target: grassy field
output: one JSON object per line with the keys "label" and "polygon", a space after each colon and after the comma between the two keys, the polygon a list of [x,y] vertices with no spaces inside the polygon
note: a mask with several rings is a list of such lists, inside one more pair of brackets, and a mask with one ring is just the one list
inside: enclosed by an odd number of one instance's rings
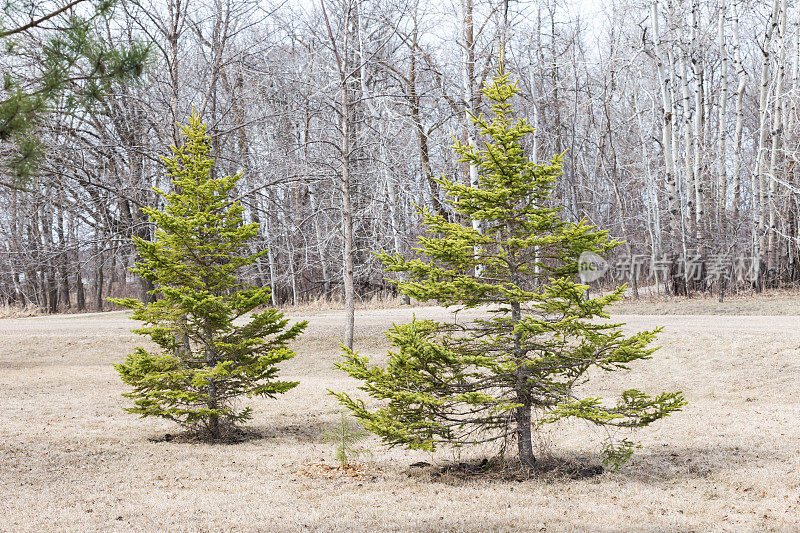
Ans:
{"label": "grassy field", "polygon": [[[356,531],[377,530],[400,531],[709,531],[796,530],[800,525],[800,316],[624,315],[628,331],[665,325],[655,359],[592,385],[597,394],[610,394],[635,386],[651,391],[683,389],[690,403],[684,411],[634,435],[642,446],[630,463],[619,471],[579,480],[551,473],[525,481],[499,481],[479,477],[437,476],[408,466],[418,460],[438,465],[480,458],[493,450],[474,449],[459,456],[445,449],[433,455],[375,447],[359,476],[336,475],[315,465],[335,462],[331,445],[322,443],[318,435],[338,418],[338,408],[326,389],[355,391],[355,383],[332,369],[344,317],[340,311],[310,311],[290,315],[311,320],[306,336],[294,346],[300,355],[283,366],[282,377],[301,381],[301,385],[276,400],[249,400],[255,409],[254,427],[265,437],[233,445],[211,445],[159,440],[177,427],[163,421],[139,419],[123,412],[123,387],[111,366],[141,341],[128,331],[134,324],[124,313],[0,320],[0,531],[164,531]],[[538,434],[542,456],[595,465],[603,434],[579,422],[545,428]],[[386,348],[382,330],[411,316],[453,319],[446,311],[432,306],[409,309],[380,309],[358,312],[356,344],[364,354],[380,358]]]}
{"label": "grassy field", "polygon": [[791,315],[800,316],[800,292],[773,291],[761,294],[745,294],[726,296],[723,303],[718,302],[718,294],[696,294],[692,298],[678,297],[652,296],[644,296],[637,300],[628,298],[613,305],[612,310],[618,314],[646,314],[661,315],[666,314],[744,316],[784,316]]}

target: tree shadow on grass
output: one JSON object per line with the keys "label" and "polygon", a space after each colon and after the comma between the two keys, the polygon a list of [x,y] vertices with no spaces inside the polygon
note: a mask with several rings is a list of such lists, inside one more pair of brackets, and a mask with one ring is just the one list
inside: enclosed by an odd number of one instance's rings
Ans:
{"label": "tree shadow on grass", "polygon": [[189,429],[173,433],[169,433],[149,438],[150,442],[157,443],[200,444],[229,445],[240,444],[265,438],[263,431],[259,428],[255,428],[247,427],[237,427],[228,429],[223,432],[221,437],[216,439],[210,438],[202,432]]}
{"label": "tree shadow on grass", "polygon": [[775,449],[756,446],[722,446],[678,447],[665,445],[658,449],[650,449],[635,454],[629,464],[622,467],[617,473],[628,479],[647,483],[649,482],[680,479],[707,478],[718,472],[742,468],[765,467],[768,463],[779,460],[779,455]]}
{"label": "tree shadow on grass", "polygon": [[468,481],[493,483],[502,482],[521,482],[533,480],[548,481],[589,479],[601,475],[604,471],[598,460],[584,457],[563,457],[547,456],[537,460],[534,468],[527,468],[514,458],[485,458],[464,462],[451,461],[435,465],[425,462],[412,463],[404,472],[409,477],[432,482],[439,482],[447,484],[457,484]]}
{"label": "tree shadow on grass", "polygon": [[292,441],[302,443],[309,443],[320,442],[320,435],[328,428],[330,424],[320,420],[309,420],[301,423],[287,423],[279,424],[237,427],[224,432],[223,437],[215,440],[209,439],[201,433],[195,431],[187,430],[172,432],[151,437],[147,440],[156,443],[170,442],[177,443],[210,444],[239,444],[259,440],[267,440]]}
{"label": "tree shadow on grass", "polygon": [[330,424],[320,420],[309,420],[302,423],[293,423],[265,426],[258,428],[264,439],[287,440],[304,443],[309,443],[320,442],[319,436],[327,429]]}
{"label": "tree shadow on grass", "polygon": [[766,467],[768,463],[779,460],[774,450],[755,446],[679,447],[665,446],[660,450],[651,449],[634,454],[632,460],[617,471],[609,471],[603,467],[599,456],[571,454],[547,454],[538,458],[534,469],[528,469],[512,458],[486,458],[463,462],[450,461],[434,465],[424,462],[414,463],[402,471],[406,476],[424,481],[454,484],[470,481],[490,483],[536,481],[553,483],[591,480],[608,473],[633,481],[649,483],[682,479],[700,479],[709,477],[718,472],[743,468]]}

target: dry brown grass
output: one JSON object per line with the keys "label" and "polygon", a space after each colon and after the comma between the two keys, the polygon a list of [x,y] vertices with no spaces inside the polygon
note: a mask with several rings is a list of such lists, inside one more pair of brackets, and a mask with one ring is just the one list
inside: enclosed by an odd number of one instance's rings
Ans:
{"label": "dry brown grass", "polygon": [[[344,301],[338,297],[334,297],[328,300],[323,297],[319,297],[314,299],[301,301],[297,305],[287,304],[278,306],[282,311],[299,313],[321,311],[344,310]],[[393,309],[410,306],[402,303],[401,297],[389,296],[385,296],[378,294],[362,298],[356,298],[355,305],[356,309],[364,310],[385,309]],[[425,305],[412,299],[410,307],[421,307]]]}
{"label": "dry brown grass", "polygon": [[17,305],[10,305],[5,303],[0,305],[0,319],[5,318],[19,318],[42,315],[42,310],[32,304],[27,304],[23,306]]}
{"label": "dry brown grass", "polygon": [[[356,383],[333,370],[343,316],[340,311],[292,313],[292,318],[312,320],[306,335],[295,347],[300,355],[284,365],[282,376],[302,383],[278,400],[251,400],[256,415],[252,425],[264,438],[228,445],[149,440],[177,430],[165,421],[139,419],[121,412],[123,387],[111,366],[140,341],[128,331],[134,324],[123,314],[0,320],[0,479],[0,531],[301,531],[517,531],[562,530],[715,531],[792,530],[800,526],[800,316],[722,318],[713,316],[623,316],[630,330],[665,325],[658,357],[592,387],[599,394],[617,392],[635,384],[649,391],[683,389],[690,403],[684,411],[636,434],[643,447],[621,471],[576,480],[567,475],[544,475],[522,482],[477,476],[430,476],[408,466],[422,460],[439,467],[452,461],[478,461],[488,450],[473,450],[460,455],[444,450],[432,455],[377,447],[359,476],[297,474],[309,465],[334,464],[333,448],[318,439],[323,429],[337,420],[338,408],[326,389],[356,391]],[[448,318],[438,307],[393,310],[379,309],[358,312],[356,344],[364,354],[381,358],[387,345],[381,332],[391,324],[418,316]],[[601,434],[579,422],[544,429],[540,437],[556,457],[595,465]]]}
{"label": "dry brown grass", "polygon": [[689,298],[684,297],[660,296],[643,296],[636,300],[629,296],[624,300],[613,305],[613,312],[623,314],[653,314],[716,315],[773,316],[800,315],[800,293],[796,290],[773,290],[762,293],[753,292],[738,294],[726,295],[722,303],[718,303],[718,294],[698,293]]}

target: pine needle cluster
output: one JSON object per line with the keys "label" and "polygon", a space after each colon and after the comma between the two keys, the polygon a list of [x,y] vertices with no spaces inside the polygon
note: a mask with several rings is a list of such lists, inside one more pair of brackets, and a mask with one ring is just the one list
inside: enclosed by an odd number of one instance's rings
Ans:
{"label": "pine needle cluster", "polygon": [[[4,70],[0,87],[0,160],[11,172],[18,186],[23,187],[36,171],[45,153],[45,147],[37,134],[46,116],[57,108],[66,113],[89,108],[120,84],[130,83],[142,76],[150,56],[149,46],[139,41],[123,46],[110,42],[103,32],[114,10],[114,2],[110,0],[95,0],[62,12],[51,4],[12,0],[4,3],[0,11],[0,65]],[[41,24],[33,24],[31,20],[42,20]]]}

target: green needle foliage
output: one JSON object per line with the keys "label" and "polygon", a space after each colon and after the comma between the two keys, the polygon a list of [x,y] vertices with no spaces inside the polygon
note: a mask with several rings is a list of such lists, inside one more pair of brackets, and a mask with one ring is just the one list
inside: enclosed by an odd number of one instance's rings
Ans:
{"label": "green needle foliage", "polygon": [[153,242],[133,238],[141,259],[132,271],[155,283],[158,300],[148,304],[132,299],[116,299],[110,301],[134,310],[133,318],[144,322],[145,326],[133,331],[149,337],[162,349],[154,354],[138,347],[123,364],[115,365],[124,382],[134,389],[123,395],[134,400],[134,407],[125,410],[141,415],[161,417],[175,421],[210,439],[220,439],[225,431],[251,418],[251,408],[238,408],[236,400],[244,395],[273,397],[296,386],[296,382],[278,381],[276,364],[296,355],[286,345],[308,325],[302,321],[287,328],[288,322],[279,311],[272,309],[251,314],[246,321],[233,322],[269,302],[269,288],[258,288],[242,283],[237,275],[244,268],[255,263],[262,254],[248,255],[246,243],[257,234],[257,224],[243,224],[242,205],[231,200],[231,194],[241,175],[212,178],[213,159],[209,158],[210,137],[196,114],[181,131],[188,139],[170,158],[162,158],[172,179],[172,192],[155,191],[166,199],[165,210],[143,209],[158,228]]}
{"label": "green needle foliage", "polygon": [[325,442],[336,444],[336,458],[343,468],[349,465],[352,461],[357,459],[362,456],[370,453],[369,449],[363,445],[370,434],[344,412],[342,412],[341,417],[336,425],[322,434],[321,439]]}
{"label": "green needle foliage", "polygon": [[103,25],[107,29],[115,3],[110,0],[82,0],[61,4],[13,0],[5,2],[0,10],[0,64],[3,70],[0,92],[0,156],[20,188],[35,172],[44,154],[44,147],[36,133],[48,113],[59,110],[67,114],[89,108],[120,83],[130,83],[141,76],[148,61],[150,47],[136,40],[127,46],[113,45],[103,34]]}
{"label": "green needle foliage", "polygon": [[[488,317],[461,324],[419,320],[395,326],[386,333],[393,347],[386,367],[370,366],[369,359],[347,349],[337,367],[364,384],[360,387],[382,406],[372,411],[363,402],[344,393],[333,393],[363,425],[390,445],[431,451],[439,444],[460,445],[516,438],[520,462],[527,467],[534,466],[531,426],[574,416],[602,426],[643,427],[681,408],[685,403],[679,391],[651,397],[637,390],[627,390],[611,405],[598,397],[579,395],[575,387],[587,381],[591,369],[609,371],[626,370],[631,362],[650,358],[655,349],[648,347],[659,329],[623,336],[619,325],[593,320],[608,317],[603,308],[622,297],[623,287],[604,297],[586,300],[586,287],[576,282],[579,255],[585,251],[603,254],[620,243],[584,221],[570,223],[562,215],[562,209],[552,206],[552,192],[562,171],[560,155],[543,165],[526,159],[522,142],[534,129],[523,119],[515,119],[510,101],[518,90],[501,69],[482,93],[492,104],[492,120],[481,115],[472,118],[485,140],[480,148],[457,142],[454,147],[462,162],[479,167],[479,183],[477,188],[441,178],[438,182],[464,222],[449,222],[438,214],[422,210],[428,234],[420,238],[416,259],[380,254],[387,271],[408,273],[408,281],[395,281],[401,293],[422,300],[463,308],[486,307]],[[468,220],[481,220],[482,229],[474,229]]]}

